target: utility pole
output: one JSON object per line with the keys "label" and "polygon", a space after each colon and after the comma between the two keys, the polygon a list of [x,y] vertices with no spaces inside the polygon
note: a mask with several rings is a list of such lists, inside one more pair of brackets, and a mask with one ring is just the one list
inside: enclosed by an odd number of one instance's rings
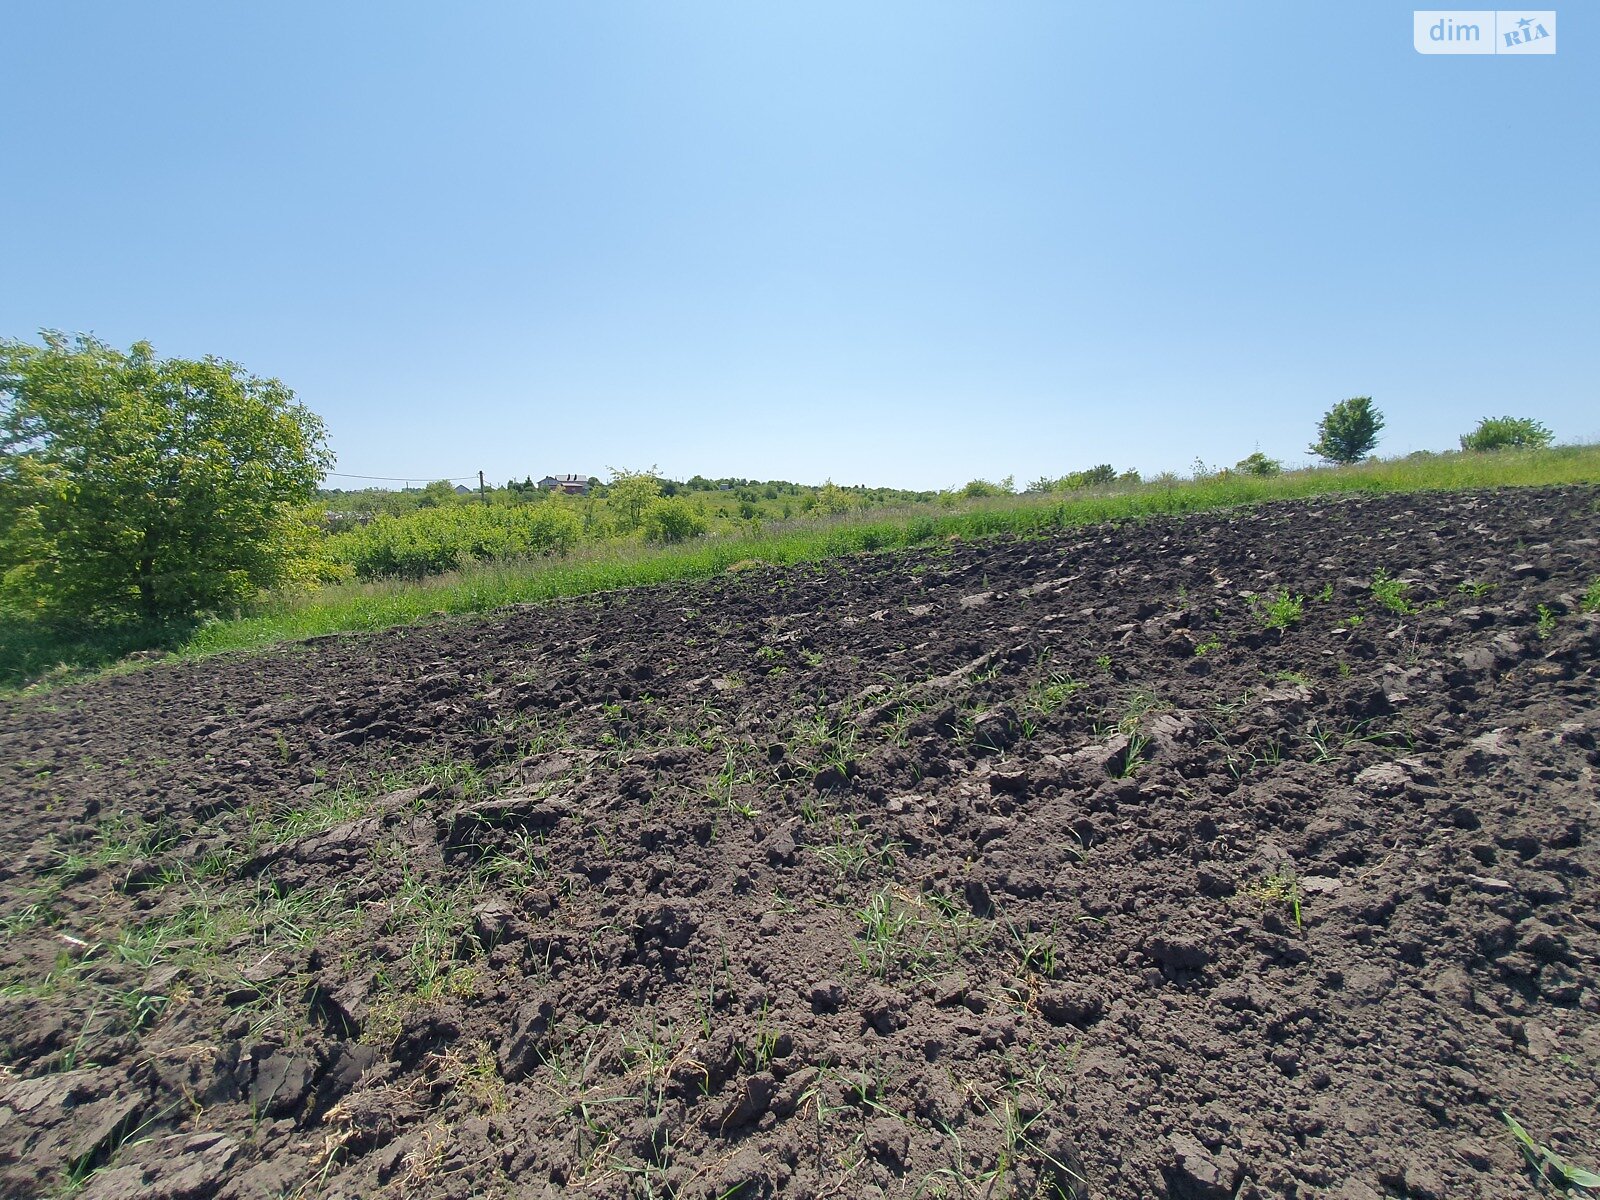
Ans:
{"label": "utility pole", "polygon": [[478,473],[480,488],[480,494],[482,501],[485,506],[489,504],[484,477],[484,473],[481,469]]}

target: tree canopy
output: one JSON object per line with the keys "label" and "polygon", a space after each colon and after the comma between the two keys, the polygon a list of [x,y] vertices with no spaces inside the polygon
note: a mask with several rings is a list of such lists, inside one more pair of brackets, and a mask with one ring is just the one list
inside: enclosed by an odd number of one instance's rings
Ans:
{"label": "tree canopy", "polygon": [[0,587],[10,602],[44,614],[88,618],[160,620],[224,608],[293,579],[310,532],[301,511],[332,462],[323,422],[276,379],[261,379],[222,359],[160,359],[148,342],[137,342],[125,353],[94,338],[44,331],[42,346],[0,338]]}
{"label": "tree canopy", "polygon": [[1354,397],[1336,403],[1318,423],[1318,439],[1309,446],[1308,451],[1332,463],[1347,464],[1358,462],[1369,454],[1377,444],[1379,431],[1384,427],[1384,416],[1373,407],[1371,397]]}
{"label": "tree canopy", "polygon": [[607,487],[607,503],[615,512],[618,527],[625,532],[637,531],[644,523],[647,513],[656,504],[661,491],[661,482],[653,466],[647,470],[637,471],[610,468],[612,478]]}

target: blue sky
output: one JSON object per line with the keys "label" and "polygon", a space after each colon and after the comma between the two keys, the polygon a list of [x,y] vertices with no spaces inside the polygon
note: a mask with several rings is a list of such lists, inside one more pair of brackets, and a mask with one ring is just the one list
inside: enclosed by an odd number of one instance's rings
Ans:
{"label": "blue sky", "polygon": [[658,464],[663,472],[937,487],[1014,473],[1020,481],[1103,462],[1148,472],[1231,462],[1256,449],[1297,462],[1330,403],[1369,393],[1389,419],[1381,452],[1447,448],[1483,415],[1534,415],[1567,440],[1600,440],[1600,85],[1593,6],[1560,8],[1556,56],[1419,56],[1412,47],[1412,7],[1388,3],[844,3],[102,4],[52,0],[7,5],[0,188],[0,337],[59,327],[185,357],[213,353],[283,380],[328,421],[341,472],[423,479],[485,470],[491,479]]}

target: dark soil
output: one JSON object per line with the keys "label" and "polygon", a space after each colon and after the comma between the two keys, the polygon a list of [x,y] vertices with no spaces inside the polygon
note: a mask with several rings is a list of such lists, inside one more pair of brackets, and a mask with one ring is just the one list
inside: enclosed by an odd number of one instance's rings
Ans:
{"label": "dark soil", "polygon": [[1600,1168],[1600,800],[1599,621],[1579,600],[1600,569],[1600,491],[1565,489],[1311,502],[882,556],[599,597],[110,677],[0,707],[0,1194],[183,1198],[434,1196],[760,1197],[891,1196],[1506,1198],[1537,1190],[1501,1110],[1575,1164]]}

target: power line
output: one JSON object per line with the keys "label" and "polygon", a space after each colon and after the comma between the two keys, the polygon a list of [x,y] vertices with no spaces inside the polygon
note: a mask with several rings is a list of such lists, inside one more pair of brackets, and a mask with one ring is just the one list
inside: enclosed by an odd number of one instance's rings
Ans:
{"label": "power line", "polygon": [[440,480],[451,482],[463,482],[477,479],[477,473],[453,477],[433,476],[422,474],[403,477],[385,477],[336,472],[324,472],[325,477],[387,482],[395,482],[410,483],[420,481],[428,482]]}

